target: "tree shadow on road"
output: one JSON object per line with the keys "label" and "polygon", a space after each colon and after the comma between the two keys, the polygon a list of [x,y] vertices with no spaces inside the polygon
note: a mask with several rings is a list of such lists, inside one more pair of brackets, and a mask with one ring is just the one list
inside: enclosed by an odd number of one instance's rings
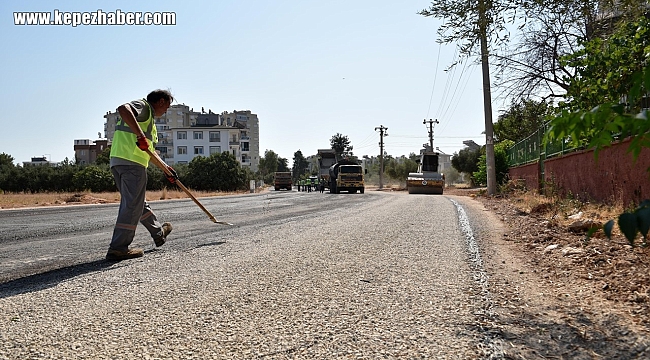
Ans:
{"label": "tree shadow on road", "polygon": [[15,279],[0,283],[0,299],[27,293],[39,291],[55,286],[62,282],[81,275],[98,271],[111,270],[122,266],[114,266],[119,263],[107,261],[103,259],[86,263],[78,264],[52,270]]}

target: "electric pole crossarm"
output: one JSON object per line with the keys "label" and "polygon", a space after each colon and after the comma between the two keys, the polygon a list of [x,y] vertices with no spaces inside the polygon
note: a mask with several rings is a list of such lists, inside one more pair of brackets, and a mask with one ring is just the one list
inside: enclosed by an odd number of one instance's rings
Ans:
{"label": "electric pole crossarm", "polygon": [[429,151],[433,152],[433,124],[439,124],[439,122],[436,118],[435,120],[429,119],[428,121],[425,118],[423,121],[423,124],[427,125],[427,121],[429,123],[428,133],[429,137],[429,145],[430,149]]}

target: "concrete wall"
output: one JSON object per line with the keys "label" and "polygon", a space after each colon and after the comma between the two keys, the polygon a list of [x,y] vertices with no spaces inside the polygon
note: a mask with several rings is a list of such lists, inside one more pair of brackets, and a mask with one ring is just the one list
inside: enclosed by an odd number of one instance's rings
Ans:
{"label": "concrete wall", "polygon": [[509,169],[509,175],[510,179],[524,179],[526,188],[531,191],[539,191],[539,173],[538,162],[534,163],[520,166]]}
{"label": "concrete wall", "polygon": [[[632,153],[626,153],[631,140],[627,140],[600,151],[596,160],[593,150],[575,152],[563,156],[544,160],[544,181],[548,184],[546,188],[552,187],[562,195],[571,194],[580,199],[587,201],[593,200],[605,203],[618,203],[624,205],[636,204],[645,199],[650,199],[650,174],[647,170],[650,166],[650,149],[644,148],[634,163]],[[536,188],[537,176],[537,164],[511,168],[509,174],[512,179],[522,178],[526,180],[526,184],[529,189]]]}

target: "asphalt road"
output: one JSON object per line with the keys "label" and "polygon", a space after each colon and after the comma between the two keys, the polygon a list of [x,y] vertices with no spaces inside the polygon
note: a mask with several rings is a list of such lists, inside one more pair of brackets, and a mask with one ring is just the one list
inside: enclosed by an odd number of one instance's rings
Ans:
{"label": "asphalt road", "polygon": [[[110,241],[118,209],[118,204],[74,205],[44,208],[36,208],[0,211],[0,283],[44,272],[103,260]],[[360,197],[333,196],[316,193],[303,193],[295,191],[285,191],[198,199],[215,217],[236,224],[234,228],[212,223],[204,212],[189,199],[179,200],[154,201],[150,203],[159,220],[172,222],[174,229],[170,239],[173,249],[183,250],[212,243],[227,241],[235,232],[240,233],[251,227],[255,228],[295,219],[302,215],[316,216],[359,201]],[[148,233],[139,226],[133,245],[152,251],[155,247]],[[173,238],[183,238],[177,242]]]}
{"label": "asphalt road", "polygon": [[[143,226],[138,228],[133,246],[145,247],[145,257],[116,263],[103,261],[117,212],[117,205],[74,206],[0,211],[0,310],[8,314],[0,323],[4,348],[0,346],[0,358],[17,358],[28,356],[77,357],[79,351],[91,358],[113,358],[109,344],[120,345],[122,358],[160,357],[165,358],[373,358],[416,357],[457,358],[498,357],[499,349],[489,334],[482,333],[481,326],[491,305],[479,254],[472,228],[482,227],[482,213],[464,207],[460,198],[369,191],[364,194],[328,194],[293,191],[199,199],[216,217],[236,224],[231,227],[215,224],[190,200],[156,201],[151,204],[161,221],[169,221],[175,226],[167,244],[157,250]],[[111,307],[127,301],[123,314]],[[61,343],[78,344],[71,348]]]}

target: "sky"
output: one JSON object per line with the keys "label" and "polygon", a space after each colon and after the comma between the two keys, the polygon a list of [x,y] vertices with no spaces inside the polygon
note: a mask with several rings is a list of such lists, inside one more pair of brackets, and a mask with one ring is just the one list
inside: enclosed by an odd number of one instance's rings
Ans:
{"label": "sky", "polygon": [[[0,59],[0,97],[4,104],[0,117],[0,152],[12,155],[15,164],[42,156],[56,162],[74,158],[73,144],[75,139],[98,139],[98,133],[104,134],[104,115],[126,102],[145,97],[152,89],[170,89],[178,103],[215,112],[249,110],[258,115],[260,123],[260,153],[270,149],[290,162],[298,149],[307,157],[330,145],[330,140],[337,132],[349,138],[355,156],[379,156],[379,126],[388,127],[384,152],[395,157],[417,153],[428,140],[428,129],[423,120],[438,119],[434,129],[434,146],[449,155],[464,148],[463,140],[472,140],[481,145],[485,144],[481,69],[473,58],[450,70],[446,70],[457,58],[455,44],[441,45],[436,42],[440,19],[426,18],[416,13],[432,4],[425,0],[317,0],[123,1],[42,1],[2,0],[0,4],[0,44],[3,50]],[[14,12],[93,12],[100,9],[104,12],[175,12],[177,25],[68,26],[64,25],[14,25]],[[493,119],[497,118],[499,107],[493,100]]]}

